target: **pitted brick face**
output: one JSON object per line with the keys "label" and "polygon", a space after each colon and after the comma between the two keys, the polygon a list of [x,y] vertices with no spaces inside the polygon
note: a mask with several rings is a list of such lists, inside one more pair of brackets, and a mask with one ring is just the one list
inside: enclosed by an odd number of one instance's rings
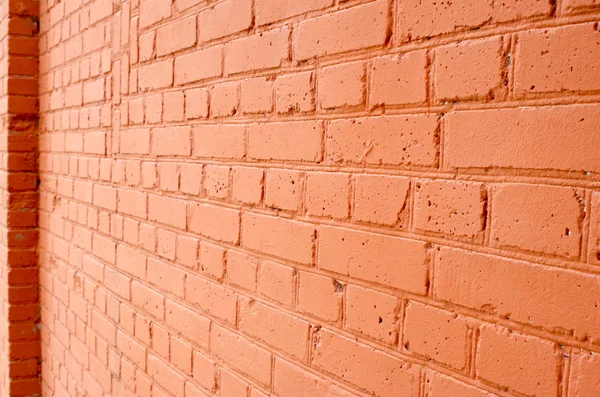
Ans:
{"label": "pitted brick face", "polygon": [[600,2],[596,0],[443,0],[104,0],[47,2],[0,0],[3,4],[0,66],[2,123],[0,201],[0,395],[59,397],[197,397],[201,396],[286,397],[495,397],[500,396],[593,397],[600,387],[600,76]]}

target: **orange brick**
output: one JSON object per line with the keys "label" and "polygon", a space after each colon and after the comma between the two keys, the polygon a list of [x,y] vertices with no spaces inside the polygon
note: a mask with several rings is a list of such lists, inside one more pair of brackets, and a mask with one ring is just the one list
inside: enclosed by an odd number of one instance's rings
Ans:
{"label": "orange brick", "polygon": [[581,10],[585,10],[585,8],[590,8],[594,7],[598,5],[597,0],[566,0],[562,3],[564,12],[569,13],[576,12]]}
{"label": "orange brick", "polygon": [[267,0],[258,0],[256,3],[256,17],[258,25],[264,25],[311,11],[325,8],[330,6],[333,4],[333,0],[309,0],[300,2],[285,0],[287,1]]}
{"label": "orange brick", "polygon": [[248,126],[248,156],[253,159],[266,160],[315,161],[320,161],[322,157],[323,126],[321,122],[315,121],[299,121],[301,122],[279,123],[270,123],[252,124]]}
{"label": "orange brick", "polygon": [[257,274],[259,262],[258,259],[246,254],[236,251],[229,250],[227,253],[227,282],[240,288],[254,292],[256,291],[257,281]]}
{"label": "orange brick", "polygon": [[225,73],[230,74],[279,67],[289,58],[289,45],[288,41],[290,34],[290,30],[287,26],[283,28],[277,29],[246,37],[228,42],[225,46]]}
{"label": "orange brick", "polygon": [[177,395],[183,395],[184,389],[185,378],[176,372],[168,365],[154,355],[148,355],[148,373],[156,383],[163,387],[171,393]]}
{"label": "orange brick", "polygon": [[298,272],[298,309],[302,312],[307,314],[329,322],[336,322],[340,319],[342,298],[344,287],[341,283],[333,279],[306,272]]}
{"label": "orange brick", "polygon": [[184,118],[184,94],[181,92],[169,92],[164,94],[163,109],[163,118],[165,122],[171,122],[182,121]]}
{"label": "orange brick", "polygon": [[205,176],[203,181],[205,193],[209,197],[217,199],[228,199],[231,190],[230,185],[230,175],[231,171],[230,167],[207,165],[204,172]]}
{"label": "orange brick", "polygon": [[353,219],[360,222],[373,223],[391,226],[398,225],[404,229],[408,223],[407,208],[410,191],[410,180],[406,178],[363,174],[365,175],[356,175],[354,182],[354,201],[353,206],[354,210]]}
{"label": "orange brick", "polygon": [[194,350],[193,355],[193,377],[196,382],[206,389],[212,391],[215,386],[215,371],[216,363],[202,354]]}
{"label": "orange brick", "polygon": [[186,225],[186,206],[185,201],[181,200],[153,195],[149,195],[148,200],[148,219],[151,221],[155,221],[181,229],[185,229]]}
{"label": "orange brick", "polygon": [[481,328],[476,365],[478,378],[492,382],[524,394],[540,396],[558,396],[560,368],[562,355],[555,344],[538,338],[519,334],[502,327],[487,325]]}
{"label": "orange brick", "polygon": [[174,302],[167,300],[166,303],[166,325],[174,329],[183,337],[203,348],[207,348],[209,344],[209,329],[211,323],[209,319]]}
{"label": "orange brick", "polygon": [[171,16],[171,4],[166,3],[160,0],[145,0],[141,2],[140,9],[140,21],[139,19],[140,28],[144,28],[148,26],[158,22]]}
{"label": "orange brick", "polygon": [[580,221],[584,216],[581,202],[583,193],[572,188],[517,184],[507,184],[498,186],[494,189],[490,239],[491,244],[498,247],[506,247],[517,248],[573,258],[579,256],[581,247],[581,230]]}
{"label": "orange brick", "polygon": [[260,77],[258,78],[254,78],[242,80],[240,84],[241,88],[240,108],[243,114],[264,113],[270,113],[273,109],[273,82],[267,78]]}
{"label": "orange brick", "polygon": [[294,53],[298,60],[304,60],[317,57],[382,45],[387,41],[388,10],[389,4],[385,1],[381,0],[362,5],[303,21],[298,25],[298,29],[295,33]]}
{"label": "orange brick", "polygon": [[571,394],[575,396],[588,397],[594,396],[600,386],[600,359],[597,353],[594,353],[586,351],[577,351],[572,358],[572,362],[570,368],[570,382],[569,389]]}
{"label": "orange brick", "polygon": [[[144,66],[139,69],[139,89],[142,91],[148,91],[162,88],[169,87],[173,84],[173,60],[165,60]],[[147,0],[151,2],[156,0]]]}
{"label": "orange brick", "polygon": [[248,167],[234,167],[232,173],[232,181],[233,185],[232,196],[235,201],[250,204],[258,204],[262,200],[263,194],[263,172],[261,169]]}
{"label": "orange brick", "polygon": [[360,62],[350,63],[332,66],[324,68],[319,72],[318,81],[319,104],[321,109],[332,109],[359,106],[364,103],[365,97],[365,85],[366,79],[364,63]]}
{"label": "orange brick", "polygon": [[275,83],[276,95],[276,108],[278,113],[300,113],[313,111],[315,109],[314,86],[313,72],[304,72],[295,74],[278,77]]}
{"label": "orange brick", "polygon": [[235,244],[239,241],[240,227],[240,218],[238,210],[207,204],[195,203],[189,205],[188,209],[189,223],[189,231],[214,239]]}
{"label": "orange brick", "polygon": [[588,262],[594,264],[600,264],[600,192],[594,192],[591,199],[590,230],[589,244],[588,251]]}
{"label": "orange brick", "polygon": [[185,91],[185,115],[188,120],[192,119],[207,118],[209,110],[208,106],[208,90],[200,88],[202,89],[194,89]]}
{"label": "orange brick", "polygon": [[335,218],[343,219],[347,217],[349,210],[350,182],[348,174],[330,173],[311,173],[307,175],[306,184],[306,207],[308,215],[325,216],[329,216]]}
{"label": "orange brick", "polygon": [[174,65],[174,79],[175,85],[182,85],[211,78],[217,77],[222,75],[222,66],[223,46],[214,46],[176,57]]}
{"label": "orange brick", "polygon": [[197,307],[202,311],[231,324],[235,324],[237,316],[237,295],[221,286],[197,277],[188,276],[186,280],[186,300]]}
{"label": "orange brick", "polygon": [[152,289],[136,281],[131,283],[132,299],[132,303],[147,312],[158,320],[164,319],[165,306],[164,301],[164,296],[158,293]]}
{"label": "orange brick", "polygon": [[281,359],[277,358],[275,362],[274,390],[277,395],[292,396],[308,395],[334,397],[350,397],[354,394],[348,392],[326,380]]}
{"label": "orange brick", "polygon": [[400,303],[398,298],[372,290],[356,286],[350,285],[347,288],[347,299],[345,307],[346,328],[356,332],[361,333],[390,345],[395,343],[398,331],[398,324],[400,312]]}
{"label": "orange brick", "polygon": [[411,240],[342,228],[326,226],[321,226],[319,230],[319,245],[318,252],[319,268],[389,286],[418,294],[425,294],[427,290],[428,276],[426,244],[415,240]]}
{"label": "orange brick", "polygon": [[235,115],[238,111],[239,105],[239,85],[238,81],[233,83],[226,83],[214,85],[211,92],[210,101],[210,116],[214,118],[217,117],[226,117]]}
{"label": "orange brick", "polygon": [[180,177],[179,190],[183,193],[194,195],[198,195],[200,193],[201,189],[203,170],[202,165],[190,164],[179,164],[180,172]]}
{"label": "orange brick", "polygon": [[476,388],[472,386],[456,381],[449,377],[434,372],[428,380],[429,388],[429,396],[434,397],[441,397],[449,395],[455,396],[474,397],[495,397],[495,395]]}
{"label": "orange brick", "polygon": [[265,204],[270,207],[281,210],[297,211],[302,205],[302,198],[304,190],[304,175],[300,172],[288,170],[270,170],[266,172],[265,185]]}
{"label": "orange brick", "polygon": [[220,396],[227,397],[248,396],[248,389],[249,385],[244,381],[230,372],[223,369],[220,372]]}
{"label": "orange brick", "polygon": [[156,35],[156,52],[159,57],[187,48],[194,46],[196,42],[196,17],[189,17],[181,20],[177,20],[170,24],[157,30]]}
{"label": "orange brick", "polygon": [[245,126],[235,125],[219,124],[221,125],[203,125],[194,127],[193,132],[193,155],[199,157],[217,158],[240,159],[244,156],[245,146]]}
{"label": "orange brick", "polygon": [[292,306],[294,301],[295,283],[295,272],[294,268],[276,263],[271,261],[262,261],[260,266],[258,288],[260,294],[283,305]]}
{"label": "orange brick", "polygon": [[[147,279],[148,282],[156,287],[176,296],[180,297],[184,297],[184,283],[186,275],[183,271],[164,262],[156,260],[152,258],[148,258],[147,267],[148,274]],[[161,245],[161,236],[159,232],[159,248]]]}
{"label": "orange brick", "polygon": [[467,364],[467,358],[470,353],[469,347],[467,319],[449,312],[415,302],[408,302],[405,313],[404,334],[403,341],[406,351],[428,358],[459,370],[464,370]]}
{"label": "orange brick", "polygon": [[226,250],[222,247],[202,241],[200,244],[200,270],[207,275],[220,280],[223,278],[225,271],[225,266]]}
{"label": "orange brick", "polygon": [[424,103],[427,99],[427,65],[428,63],[426,51],[415,51],[396,56],[378,57],[373,60],[371,70],[371,85],[369,102],[371,107],[382,105],[402,105]]}
{"label": "orange brick", "polygon": [[200,42],[205,42],[227,36],[250,28],[252,21],[252,2],[249,0],[226,0],[213,7],[199,13],[198,16],[199,32],[198,36]]}
{"label": "orange brick", "polygon": [[152,154],[159,156],[173,156],[175,155],[190,156],[190,127],[183,126],[181,127],[176,127],[154,128],[152,131]]}
{"label": "orange brick", "polygon": [[123,154],[148,154],[150,151],[150,129],[137,129],[125,130],[121,131],[120,140],[120,152]]}

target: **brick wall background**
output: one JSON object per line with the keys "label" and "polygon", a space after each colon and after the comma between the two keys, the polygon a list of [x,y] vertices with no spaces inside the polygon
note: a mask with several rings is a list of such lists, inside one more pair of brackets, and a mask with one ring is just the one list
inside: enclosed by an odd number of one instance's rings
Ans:
{"label": "brick wall background", "polygon": [[[600,43],[600,3],[596,0],[370,0],[173,0],[50,0],[40,2],[39,71],[39,269],[41,328],[41,388],[44,396],[244,396],[395,396],[399,397],[488,396],[593,397],[600,388]],[[3,228],[4,250],[10,253],[11,225]],[[3,153],[4,176],[12,173],[10,157]],[[7,41],[4,37],[2,66],[6,68]],[[11,285],[4,270],[1,288]],[[4,204],[12,196],[3,184]],[[5,319],[9,305],[3,292]]]}

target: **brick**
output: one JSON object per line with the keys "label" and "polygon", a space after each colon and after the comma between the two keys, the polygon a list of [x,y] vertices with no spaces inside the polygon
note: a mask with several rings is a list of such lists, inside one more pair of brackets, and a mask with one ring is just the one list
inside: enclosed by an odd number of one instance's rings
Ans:
{"label": "brick", "polygon": [[104,272],[104,281],[106,288],[112,291],[124,299],[129,300],[130,298],[130,291],[131,279],[127,276],[124,275],[109,267],[105,267]]}
{"label": "brick", "polygon": [[550,29],[525,31],[519,34],[515,62],[515,90],[518,96],[539,93],[575,91],[591,91],[600,89],[600,84],[597,78],[597,71],[593,66],[592,59],[597,59],[600,55],[600,32],[595,23],[587,23]]}
{"label": "brick", "polygon": [[594,264],[600,264],[600,192],[593,192],[591,198],[590,221],[590,229],[588,253],[588,262]]}
{"label": "brick", "polygon": [[259,272],[259,286],[258,290],[261,295],[286,306],[292,306],[294,301],[295,279],[295,272],[294,268],[270,261],[262,261]]}
{"label": "brick", "polygon": [[257,281],[257,274],[259,262],[258,259],[244,253],[229,250],[227,253],[227,283],[252,292],[256,291]]}
{"label": "brick", "polygon": [[140,6],[140,17],[139,22],[140,28],[144,28],[151,25],[161,21],[171,16],[171,4],[167,2],[160,0],[142,0]]}
{"label": "brick", "polygon": [[262,160],[282,160],[319,162],[322,158],[322,153],[323,127],[322,123],[318,121],[298,121],[300,122],[278,123],[270,123],[252,124],[248,126],[248,156],[253,159]]}
{"label": "brick", "polygon": [[354,201],[353,206],[354,210],[353,219],[358,222],[371,223],[390,226],[398,226],[402,228],[406,227],[408,223],[408,206],[410,190],[410,181],[408,178],[379,175],[373,175],[364,174],[360,175],[356,175],[354,181]]}
{"label": "brick", "polygon": [[490,241],[493,246],[515,248],[574,258],[579,256],[581,246],[582,232],[580,222],[585,215],[581,203],[583,192],[579,192],[573,188],[518,184],[509,184],[496,187],[493,194],[493,207],[491,221]]}
{"label": "brick", "polygon": [[[434,299],[451,303],[490,313],[496,316],[523,324],[536,326],[550,331],[561,329],[577,338],[597,337],[600,321],[594,314],[597,310],[595,301],[592,297],[600,291],[595,277],[578,272],[528,263],[523,261],[507,259],[484,254],[472,253],[458,249],[442,248],[436,253],[433,289]],[[511,285],[510,290],[505,289],[505,285]]]}
{"label": "brick", "polygon": [[242,80],[240,84],[240,107],[242,114],[269,113],[273,111],[273,83],[269,78],[261,77]]}
{"label": "brick", "polygon": [[191,237],[183,236],[177,236],[176,251],[176,257],[177,261],[183,265],[194,269],[198,267],[198,250],[199,244],[197,239]]}
{"label": "brick", "polygon": [[198,35],[200,43],[231,35],[232,34],[243,31],[251,27],[252,21],[252,2],[249,0],[228,0],[219,3],[215,6],[199,13],[198,17],[199,31]]}
{"label": "brick", "polygon": [[202,165],[190,164],[180,164],[180,186],[179,188],[182,193],[193,195],[198,195],[201,190],[202,179],[203,169]]}
{"label": "brick", "polygon": [[398,298],[372,290],[352,285],[347,285],[347,299],[345,307],[345,323],[347,329],[357,332],[390,345],[394,344],[396,340],[398,332],[398,324],[400,312],[400,303]]}
{"label": "brick", "polygon": [[141,155],[149,154],[150,150],[150,129],[143,128],[139,129],[122,130],[120,136],[120,153],[125,154],[143,154]]}
{"label": "brick", "polygon": [[342,298],[344,286],[336,280],[307,272],[298,272],[298,310],[304,313],[329,322],[336,322],[340,319]]}
{"label": "brick", "polygon": [[118,189],[118,212],[129,215],[144,219],[148,218],[147,217],[147,195],[146,193],[133,190],[123,189]]}
{"label": "brick", "polygon": [[249,385],[239,377],[235,376],[232,372],[222,369],[220,372],[220,396],[225,397],[248,396],[248,389]]}
{"label": "brick", "polygon": [[233,74],[255,70],[259,70],[280,67],[283,63],[289,59],[289,44],[288,40],[291,33],[289,27],[283,27],[228,42],[225,45],[225,60],[224,65],[226,74]]}
{"label": "brick", "polygon": [[93,188],[93,204],[105,209],[113,211],[117,210],[117,191],[110,186],[95,184]]}
{"label": "brick", "polygon": [[207,348],[209,344],[209,332],[211,323],[209,319],[178,304],[167,299],[166,304],[166,325],[175,330],[183,337],[189,340],[200,347]]}
{"label": "brick", "polygon": [[226,251],[223,247],[203,241],[200,244],[200,269],[204,274],[222,281],[225,271]]}
{"label": "brick", "polygon": [[600,106],[591,105],[534,107],[496,110],[481,110],[451,113],[445,116],[446,133],[444,142],[444,166],[452,168],[484,168],[491,167],[545,170],[581,171],[596,172],[600,170],[600,155],[590,148],[600,145],[600,135],[596,134],[596,126],[600,121]]}
{"label": "brick", "polygon": [[431,37],[447,33],[477,29],[483,26],[546,15],[551,14],[552,6],[544,0],[536,0],[526,1],[512,0],[499,3],[491,2],[479,2],[471,0],[462,0],[450,3],[441,3],[437,2],[425,3],[418,0],[407,0],[398,10],[400,31],[402,41],[407,41]]}
{"label": "brick", "polygon": [[406,350],[411,353],[422,356],[458,370],[464,370],[467,364],[467,358],[470,353],[470,346],[468,338],[468,327],[466,319],[451,312],[424,305],[416,302],[409,302],[405,310],[403,343]]}
{"label": "brick", "polygon": [[174,79],[175,85],[183,85],[185,84],[217,77],[222,75],[222,66],[223,46],[214,46],[176,57],[174,65]]}
{"label": "brick", "polygon": [[428,272],[427,245],[423,242],[336,227],[321,226],[319,230],[318,264],[321,269],[381,284],[402,290],[424,295],[428,288]]}
{"label": "brick", "polygon": [[163,109],[163,118],[165,122],[170,122],[183,121],[184,117],[184,94],[181,92],[169,92],[164,94]]}
{"label": "brick", "polygon": [[129,274],[139,278],[145,278],[146,270],[146,255],[124,245],[117,245],[116,267],[121,270]]}
{"label": "brick", "polygon": [[[176,296],[180,297],[184,297],[184,283],[187,275],[181,270],[166,263],[152,258],[148,258],[147,267],[148,272],[147,281],[154,286]],[[161,240],[159,237],[159,248]]]}
{"label": "brick", "polygon": [[318,75],[318,100],[321,109],[350,108],[364,104],[365,96],[365,84],[366,80],[365,67],[364,63],[360,62],[354,62],[323,68]]}
{"label": "brick", "polygon": [[164,191],[169,191],[174,192],[179,190],[179,176],[178,165],[175,163],[158,163],[159,184],[159,188]]}
{"label": "brick", "polygon": [[[344,379],[345,381],[357,386],[371,394],[381,396],[392,395],[400,397],[414,396],[419,394],[419,388],[420,368],[402,361],[358,342],[333,333],[323,329],[319,333],[319,342],[316,346],[313,358],[313,367]],[[377,368],[377,371],[364,371],[364,368]]]}
{"label": "brick", "polygon": [[315,230],[312,225],[295,221],[268,216],[261,215],[248,212],[242,213],[242,246],[254,250],[294,261],[299,263],[308,265],[313,263],[313,255],[315,234]]}
{"label": "brick", "polygon": [[157,156],[190,156],[190,127],[184,126],[176,127],[154,128],[152,131],[152,153]]}
{"label": "brick", "polygon": [[225,166],[207,165],[205,168],[205,175],[203,183],[205,192],[208,197],[218,199],[227,199],[230,194],[230,167]]}
{"label": "brick", "polygon": [[533,337],[515,333],[506,328],[489,325],[481,327],[476,364],[478,378],[503,386],[520,393],[525,394],[545,397],[558,396],[561,367],[561,359],[562,355],[554,343]]}
{"label": "brick", "polygon": [[162,94],[156,94],[154,95],[149,95],[145,96],[144,100],[145,104],[145,118],[147,123],[152,124],[156,124],[162,122],[163,110],[163,98]]}
{"label": "brick", "polygon": [[235,324],[237,316],[237,295],[221,286],[197,277],[188,276],[186,280],[186,300],[197,307],[202,311],[231,324]]}
{"label": "brick", "polygon": [[585,8],[589,8],[597,6],[598,4],[597,0],[567,0],[562,3],[563,7],[563,12],[568,13],[576,12],[581,10],[585,10]]}
{"label": "brick", "polygon": [[262,200],[263,192],[263,172],[261,169],[249,167],[234,167],[232,171],[232,182],[233,184],[232,197],[234,201],[249,204],[258,204]]}
{"label": "brick", "polygon": [[476,397],[495,397],[495,395],[476,388],[472,386],[459,382],[449,377],[433,372],[429,380],[428,378],[429,386],[429,392],[428,396],[433,397],[441,397],[450,395],[453,396]]}
{"label": "brick", "polygon": [[258,25],[265,25],[312,11],[322,9],[333,5],[333,0],[309,0],[300,2],[289,0],[282,1],[270,0],[258,0],[256,3],[256,18]]}
{"label": "brick", "polygon": [[280,210],[298,211],[302,204],[302,198],[304,190],[304,175],[300,172],[289,170],[275,170],[267,170],[265,181],[265,204],[270,207]]}
{"label": "brick", "polygon": [[216,380],[215,371],[216,363],[202,354],[194,350],[193,355],[193,377],[196,382],[206,389],[213,390],[215,386],[215,378]]}
{"label": "brick", "polygon": [[217,240],[237,244],[239,240],[240,228],[240,216],[238,210],[208,204],[198,203],[190,203],[188,207],[189,227],[189,231]]}
{"label": "brick", "polygon": [[[139,87],[140,91],[149,91],[172,86],[173,82],[173,60],[163,60],[165,61],[156,62],[139,68]],[[157,1],[155,0],[146,0],[149,1]]]}
{"label": "brick", "polygon": [[382,105],[389,106],[400,105],[417,104],[424,103],[427,99],[427,69],[428,63],[426,50],[415,51],[394,56],[388,56],[375,58],[372,63],[371,70],[370,94],[369,101],[371,107]]}
{"label": "brick", "polygon": [[489,99],[494,99],[500,96],[505,84],[503,65],[503,38],[491,38],[487,39],[466,41],[441,47],[436,51],[435,60],[435,69],[434,86],[437,102],[458,100]]}
{"label": "brick", "polygon": [[183,395],[184,389],[185,378],[172,369],[169,365],[165,363],[154,355],[148,355],[148,373],[156,383],[170,392],[175,395]]}
{"label": "brick", "polygon": [[133,304],[144,310],[157,319],[160,320],[164,319],[165,306],[164,301],[164,296],[163,296],[152,289],[134,280],[131,285],[132,299]]}
{"label": "brick", "polygon": [[251,300],[240,301],[240,312],[239,327],[241,331],[282,351],[298,359],[304,360],[308,352],[309,327],[309,323],[286,314],[278,310]]}
{"label": "brick", "polygon": [[207,118],[209,110],[208,106],[208,100],[209,98],[207,89],[201,89],[194,89],[185,91],[185,113],[186,119],[194,119]]}
{"label": "brick", "polygon": [[349,175],[338,173],[324,173],[309,173],[306,180],[306,201],[305,203],[308,215],[321,216],[326,216],[334,218],[343,219],[347,217],[349,212],[350,182]]}
{"label": "brick", "polygon": [[294,47],[294,53],[298,60],[304,60],[317,57],[383,45],[388,39],[388,3],[380,0],[307,20],[301,22],[298,26]]}
{"label": "brick", "polygon": [[330,124],[326,134],[326,152],[328,161],[338,163],[408,165],[432,166],[436,165],[438,126],[436,115],[426,115],[382,116],[357,119],[334,120]]}
{"label": "brick", "polygon": [[476,183],[448,181],[424,180],[418,180],[415,187],[414,210],[414,228],[420,231],[436,233],[448,236],[463,237],[468,239],[481,241],[486,223],[487,209],[487,192],[484,185]]}
{"label": "brick", "polygon": [[156,52],[159,57],[187,48],[194,46],[196,43],[196,17],[189,17],[181,20],[177,20],[166,26],[159,28],[156,32]]}
{"label": "brick", "polygon": [[120,352],[124,355],[135,364],[140,367],[145,367],[146,363],[146,357],[147,351],[145,346],[134,339],[122,331],[117,329],[117,334],[116,345]]}
{"label": "brick", "polygon": [[249,340],[218,325],[214,324],[211,330],[211,350],[214,354],[240,371],[246,374],[264,386],[270,385],[271,377],[271,363],[272,357],[270,353],[266,350],[249,341]]}
{"label": "brick", "polygon": [[149,195],[148,200],[148,218],[150,221],[154,221],[175,227],[182,230],[186,228],[186,206],[185,201],[181,200],[153,195]]}
{"label": "brick", "polygon": [[592,397],[597,391],[600,386],[600,359],[597,353],[595,353],[584,351],[578,351],[572,356],[572,360],[570,368],[569,385],[570,395],[584,397]]}
{"label": "brick", "polygon": [[312,72],[304,72],[295,74],[282,76],[277,78],[275,83],[276,95],[276,108],[278,113],[288,113],[286,114],[309,112],[314,111],[315,107],[314,88],[314,78]]}
{"label": "brick", "polygon": [[234,125],[221,124],[217,125],[199,125],[194,127],[192,132],[193,136],[193,155],[197,157],[208,158],[243,159],[245,151],[245,135],[246,127],[241,125]]}
{"label": "brick", "polygon": [[311,396],[334,397],[351,397],[353,394],[344,390],[338,386],[333,384],[329,381],[315,375],[297,366],[287,362],[279,358],[275,360],[274,380],[274,390],[277,395],[288,396]]}
{"label": "brick", "polygon": [[210,99],[210,115],[212,118],[233,116],[238,112],[239,104],[239,82],[234,82],[232,83],[226,83],[214,85],[212,88]]}

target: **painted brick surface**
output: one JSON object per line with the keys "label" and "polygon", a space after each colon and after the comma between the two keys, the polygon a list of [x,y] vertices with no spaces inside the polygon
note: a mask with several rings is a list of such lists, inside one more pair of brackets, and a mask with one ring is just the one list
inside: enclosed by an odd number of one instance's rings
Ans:
{"label": "painted brick surface", "polygon": [[600,384],[600,139],[599,2],[595,0],[422,1],[418,0],[151,0],[26,1],[2,0],[0,169],[0,396],[86,397],[132,396],[155,397],[239,396],[392,397],[589,397],[598,395]]}

